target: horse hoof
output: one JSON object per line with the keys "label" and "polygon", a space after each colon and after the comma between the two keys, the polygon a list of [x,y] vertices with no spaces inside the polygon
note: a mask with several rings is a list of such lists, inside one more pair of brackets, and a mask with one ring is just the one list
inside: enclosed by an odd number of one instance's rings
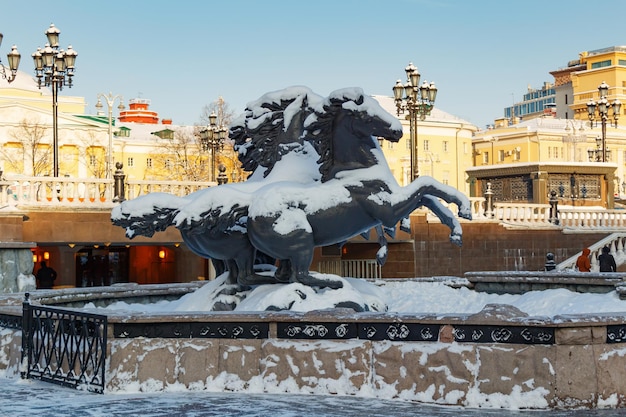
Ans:
{"label": "horse hoof", "polygon": [[249,286],[260,285],[273,284],[286,283],[276,279],[274,276],[271,276],[255,274],[247,276],[243,277],[240,277],[237,279],[237,283],[242,286]]}
{"label": "horse hoof", "polygon": [[300,283],[307,286],[325,288],[338,289],[343,287],[343,283],[341,281],[329,279],[321,279],[310,276],[305,276],[303,277],[299,277],[295,280]]}

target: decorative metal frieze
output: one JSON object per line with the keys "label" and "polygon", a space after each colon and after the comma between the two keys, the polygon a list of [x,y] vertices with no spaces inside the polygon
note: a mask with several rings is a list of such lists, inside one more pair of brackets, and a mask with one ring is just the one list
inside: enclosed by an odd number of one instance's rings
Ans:
{"label": "decorative metal frieze", "polygon": [[455,341],[459,342],[480,343],[503,343],[526,344],[554,344],[554,328],[536,327],[504,326],[467,326],[462,325],[454,326],[453,332]]}
{"label": "decorative metal frieze", "polygon": [[440,325],[427,325],[415,323],[367,323],[359,325],[359,338],[363,339],[372,340],[409,341],[438,341]]}
{"label": "decorative metal frieze", "polygon": [[532,181],[529,175],[521,175],[519,176],[491,178],[482,180],[483,189],[487,188],[487,182],[491,183],[491,187],[493,194],[493,200],[500,202],[533,202],[533,192]]}
{"label": "decorative metal frieze", "polygon": [[601,179],[600,175],[587,175],[572,173],[574,174],[550,174],[548,181],[548,191],[556,191],[558,198],[573,199],[601,199]]}
{"label": "decorative metal frieze", "polygon": [[292,323],[287,322],[277,324],[278,337],[290,339],[352,339],[357,338],[358,334],[356,323],[302,323],[304,322]]}
{"label": "decorative metal frieze", "polygon": [[379,341],[381,340],[400,341],[437,341],[440,325],[428,325],[413,323],[377,323],[278,323],[278,337],[290,339],[359,339]]}
{"label": "decorative metal frieze", "polygon": [[607,334],[606,343],[626,343],[626,325],[607,325]]}
{"label": "decorative metal frieze", "polygon": [[255,322],[253,323],[243,322],[165,322],[163,323],[118,323],[114,324],[114,337],[119,338],[134,338],[138,337],[157,338],[217,338],[240,339],[264,339],[269,337],[269,323],[265,322]]}
{"label": "decorative metal frieze", "polygon": [[22,317],[3,314],[0,314],[0,327],[6,328],[13,329],[21,330],[22,326]]}

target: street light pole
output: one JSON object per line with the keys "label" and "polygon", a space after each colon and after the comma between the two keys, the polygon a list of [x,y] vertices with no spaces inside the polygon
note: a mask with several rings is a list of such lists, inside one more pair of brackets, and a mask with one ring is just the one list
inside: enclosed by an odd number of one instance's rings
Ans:
{"label": "street light pole", "polygon": [[[610,105],[607,98],[608,94],[609,86],[603,81],[598,88],[600,98],[597,103],[592,98],[587,103],[588,115],[591,127],[593,128],[597,109],[601,124],[601,140],[596,150],[596,161],[607,162],[606,128],[609,114],[609,107],[611,107],[613,111],[613,121],[609,122],[612,126],[617,127],[618,121],[620,115],[621,103],[617,98]],[[597,127],[597,120],[595,124]]]}
{"label": "street light pole", "polygon": [[39,47],[32,55],[34,62],[36,76],[38,80],[38,86],[41,90],[42,85],[52,88],[53,130],[53,173],[54,177],[59,177],[58,146],[58,93],[64,85],[72,88],[72,78],[74,74],[75,64],[77,53],[70,45],[66,51],[59,49],[59,38],[60,30],[52,24],[44,34],[47,36],[48,42],[43,49]]}
{"label": "street light pole", "polygon": [[97,98],[98,100],[95,106],[99,113],[103,107],[101,99],[104,99],[107,104],[108,112],[108,146],[106,166],[106,178],[108,179],[112,177],[113,158],[112,159],[113,143],[112,123],[113,119],[113,106],[116,99],[119,99],[118,110],[122,111],[126,108],[123,103],[123,97],[120,95],[114,95],[110,91],[107,96],[102,93],[98,93]]}
{"label": "street light pole", "polygon": [[[9,84],[15,80],[21,56],[17,49],[16,45],[13,45],[11,51],[7,55],[8,62],[9,66],[8,67],[11,73],[8,77],[5,68],[0,59],[0,74]],[[1,45],[3,37],[2,33],[0,33],[0,45]]]}
{"label": "street light pole", "polygon": [[217,116],[213,111],[209,116],[209,125],[204,129],[199,132],[202,149],[205,151],[211,150],[211,181],[215,181],[215,161],[216,152],[222,149],[227,135],[227,129],[224,127],[218,126],[217,121]]}
{"label": "street light pole", "polygon": [[423,121],[431,113],[437,94],[437,89],[433,82],[429,83],[425,81],[419,87],[420,74],[415,66],[411,62],[405,69],[407,77],[407,81],[404,86],[400,80],[397,81],[393,88],[395,102],[398,116],[406,111],[410,126],[411,164],[411,181],[415,180],[419,175],[418,158],[417,126],[418,118]]}

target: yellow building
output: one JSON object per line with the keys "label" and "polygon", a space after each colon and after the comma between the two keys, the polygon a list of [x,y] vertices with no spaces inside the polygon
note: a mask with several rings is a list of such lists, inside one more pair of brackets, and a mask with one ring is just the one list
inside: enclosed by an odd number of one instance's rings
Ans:
{"label": "yellow building", "polygon": [[[472,136],[479,129],[474,125],[435,107],[425,121],[418,120],[417,129],[417,164],[420,175],[430,176],[469,195],[469,185],[466,180],[465,169],[472,165]],[[385,96],[373,96],[386,111],[397,116],[402,123],[404,134],[400,141],[396,143],[385,141],[382,146],[383,152],[394,176],[400,185],[404,186],[410,183],[410,124],[403,114],[397,115],[394,98]]]}
{"label": "yellow building", "polygon": [[612,109],[606,124],[606,146],[608,150],[606,163],[597,162],[596,157],[602,146],[602,131],[600,123],[590,123],[587,107],[588,100],[600,100],[598,88],[603,82],[609,85],[607,99],[610,104],[615,100],[626,102],[626,46],[615,46],[581,53],[578,59],[568,62],[566,67],[552,71],[556,93],[554,106],[546,110],[541,117],[522,120],[499,119],[492,129],[477,132],[473,140],[473,165],[477,168],[490,166],[504,168],[510,164],[539,163],[561,164],[570,166],[573,174],[576,163],[585,168],[605,164],[612,172],[610,182],[605,188],[614,190],[615,195],[626,197],[626,129],[619,126],[620,122],[626,125],[626,121],[623,117],[625,106],[621,107],[617,127],[610,125],[614,121]]}
{"label": "yellow building", "polygon": [[[52,94],[49,88],[43,87],[39,90],[35,77],[19,70],[15,79],[11,84],[4,79],[0,79],[0,168],[5,174],[34,175],[49,175],[53,172],[52,161],[52,139],[53,133]],[[97,177],[98,163],[104,161],[107,145],[107,127],[104,121],[83,117],[86,105],[84,98],[80,97],[59,95],[58,99],[59,171],[60,176]]]}
{"label": "yellow building", "polygon": [[[607,98],[610,103],[617,99],[626,103],[626,46],[615,46],[588,52],[582,52],[576,65],[580,66],[584,69],[570,73],[573,92],[573,102],[568,106],[572,109],[574,118],[581,120],[588,120],[587,103],[591,98],[596,102],[600,98],[598,92],[598,86],[604,82],[609,86]],[[624,113],[624,106],[622,112],[621,117]]]}
{"label": "yellow building", "polygon": [[[52,111],[52,91],[47,87],[38,88],[36,78],[29,74],[22,71],[18,71],[15,80],[9,84],[4,78],[0,77],[0,104],[20,103],[35,108]],[[59,95],[57,100],[59,112],[76,115],[85,113],[86,104],[84,98],[80,97],[64,95]],[[5,67],[6,71],[10,72],[9,68]]]}

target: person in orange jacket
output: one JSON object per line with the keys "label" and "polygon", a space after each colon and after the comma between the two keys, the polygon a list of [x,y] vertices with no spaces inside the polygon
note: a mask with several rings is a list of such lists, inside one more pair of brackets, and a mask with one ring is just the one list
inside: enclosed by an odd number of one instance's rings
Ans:
{"label": "person in orange jacket", "polygon": [[589,258],[590,250],[591,249],[585,248],[584,248],[581,255],[577,258],[576,265],[578,271],[583,272],[590,272],[591,267],[591,263]]}

